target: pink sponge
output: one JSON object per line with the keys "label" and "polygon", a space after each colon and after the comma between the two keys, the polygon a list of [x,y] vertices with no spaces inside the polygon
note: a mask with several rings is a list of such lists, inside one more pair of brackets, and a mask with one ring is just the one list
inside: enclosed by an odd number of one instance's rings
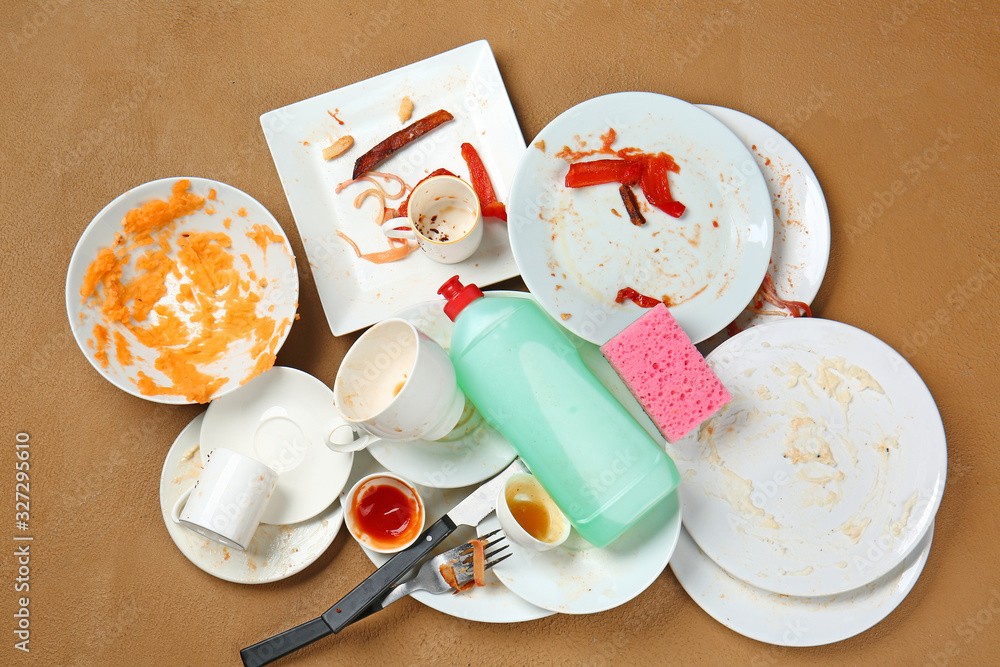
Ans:
{"label": "pink sponge", "polygon": [[630,325],[600,348],[603,354],[669,443],[676,442],[714,413],[720,407],[730,400],[731,396],[664,304],[659,304]]}

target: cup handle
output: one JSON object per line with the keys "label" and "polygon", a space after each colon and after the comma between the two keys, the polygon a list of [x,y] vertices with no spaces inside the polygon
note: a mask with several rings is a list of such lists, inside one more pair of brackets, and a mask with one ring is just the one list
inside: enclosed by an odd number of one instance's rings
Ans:
{"label": "cup handle", "polygon": [[197,483],[195,483],[184,491],[175,503],[171,509],[171,518],[176,524],[181,524],[180,518],[180,514],[187,500],[195,487]]}
{"label": "cup handle", "polygon": [[[415,240],[416,236],[407,217],[397,217],[384,222],[381,227],[383,232],[387,237],[399,239]],[[399,227],[405,227],[408,229],[396,229]]]}
{"label": "cup handle", "polygon": [[357,429],[350,424],[345,423],[337,426],[329,431],[326,442],[327,447],[336,452],[343,453],[349,453],[359,451],[382,440],[382,438],[373,435],[367,432]]}

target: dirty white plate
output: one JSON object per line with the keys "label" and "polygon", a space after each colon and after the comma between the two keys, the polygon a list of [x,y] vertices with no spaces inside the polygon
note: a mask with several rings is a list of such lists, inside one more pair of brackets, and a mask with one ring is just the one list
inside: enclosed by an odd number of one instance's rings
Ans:
{"label": "dirty white plate", "polygon": [[[672,493],[618,539],[604,548],[594,548],[574,531],[562,546],[540,553],[511,542],[510,549],[512,555],[492,568],[497,578],[514,593],[535,605],[556,612],[571,614],[585,614],[605,611],[630,601],[648,588],[662,572],[674,551],[681,528],[681,515],[676,492]],[[480,535],[501,527],[495,514],[491,514],[478,527]]]}
{"label": "dirty white plate", "polygon": [[890,572],[910,553],[933,521],[945,487],[947,458],[944,428],[932,396],[913,368],[888,345],[855,327],[827,320],[800,318],[762,324],[731,338],[710,354],[707,361],[734,398],[694,433],[667,448],[682,475],[680,497],[687,529],[702,551],[730,574],[766,591],[796,596],[835,595],[869,583]]}
{"label": "dirty white plate", "polygon": [[[456,273],[483,286],[518,275],[504,222],[487,218],[481,245],[473,256],[457,265],[438,264],[418,250],[399,262],[377,265],[357,257],[338,231],[352,238],[365,253],[388,249],[388,241],[374,221],[380,205],[371,197],[357,210],[353,204],[356,196],[366,188],[364,184],[351,185],[337,195],[336,185],[351,178],[355,160],[382,140],[406,126],[396,116],[402,97],[409,96],[414,104],[411,123],[441,108],[453,113],[454,119],[433,130],[375,168],[401,176],[410,186],[441,166],[466,179],[469,171],[460,153],[461,144],[468,141],[478,150],[499,199],[506,203],[516,165],[524,150],[524,141],[489,44],[481,40],[384,74],[261,115],[261,125],[302,240],[330,328],[338,336],[375,323],[407,305],[432,297],[439,286]],[[322,149],[346,133],[354,138],[353,148],[331,161],[323,160]]]}
{"label": "dirty white plate", "polygon": [[170,516],[171,508],[183,492],[196,481],[203,467],[199,451],[200,435],[205,413],[191,421],[175,440],[166,457],[160,478],[160,499],[161,513],[169,534],[184,556],[208,574],[234,583],[255,584],[266,583],[284,579],[301,571],[316,560],[331,544],[341,528],[343,514],[339,503],[334,503],[318,515],[306,521],[292,525],[259,525],[246,552],[231,549],[208,539],[173,521]]}
{"label": "dirty white plate", "polygon": [[[780,133],[756,118],[735,110],[711,105],[696,105],[720,120],[736,134],[751,152],[764,176],[770,194],[774,218],[774,240],[769,270],[777,293],[782,298],[810,305],[818,292],[828,264],[831,242],[830,221],[828,209],[819,181],[801,153]],[[763,314],[778,309],[767,302],[755,310],[752,301],[729,326],[698,346],[705,355],[734,333],[765,322],[784,317],[779,314]]]}
{"label": "dirty white plate", "polygon": [[261,520],[269,524],[289,524],[304,521],[322,512],[334,502],[344,487],[352,466],[353,454],[334,452],[326,446],[326,437],[333,428],[344,423],[335,406],[333,391],[315,377],[293,368],[274,367],[235,392],[212,402],[206,412],[201,434],[201,455],[203,465],[208,454],[217,447],[226,447],[262,462],[278,473],[277,484]]}
{"label": "dirty white plate", "polygon": [[[723,329],[749,302],[764,278],[773,245],[773,214],[767,187],[756,161],[737,136],[711,114],[681,100],[652,93],[627,92],[597,97],[575,106],[548,123],[524,154],[514,179],[508,211],[511,245],[525,283],[545,309],[574,334],[601,345],[647,311],[630,302],[614,303],[618,290],[627,286],[655,298],[669,297],[672,313],[693,342],[699,342]],[[601,146],[600,136],[612,128],[618,134],[612,149],[635,147],[646,153],[668,152],[680,167],[679,174],[669,173],[671,193],[688,208],[680,218],[673,218],[652,207],[644,213],[648,223],[638,227],[611,212],[625,210],[615,183],[570,190],[563,185],[569,162],[555,155],[563,148],[590,150]],[[595,155],[584,160],[614,156]]]}
{"label": "dirty white plate", "polygon": [[686,530],[682,530],[679,542],[670,562],[671,568],[684,589],[701,608],[722,624],[743,635],[762,642],[783,646],[819,646],[845,640],[867,630],[888,616],[906,597],[920,576],[930,552],[933,536],[933,522],[925,535],[899,565],[882,577],[858,589],[835,595],[819,597],[799,597],[782,595],[758,589],[728,574],[701,552]]}
{"label": "dirty white plate", "polygon": [[[458,618],[480,622],[507,623],[526,621],[550,616],[553,612],[534,606],[513,593],[497,580],[494,574],[488,570],[486,577],[487,584],[483,587],[475,587],[457,594],[432,594],[421,590],[411,594],[412,598],[434,609]],[[416,484],[417,488],[425,505],[426,518],[425,525],[429,526],[477,489],[477,485],[454,489],[437,489]],[[347,488],[351,488],[356,481],[369,474],[386,472],[385,468],[372,458],[366,451],[358,452]],[[460,527],[436,549],[436,554],[459,545],[475,537],[475,531],[467,526]],[[393,555],[377,553],[361,547],[370,560],[378,567]],[[340,496],[341,508],[346,501],[346,493]]]}
{"label": "dirty white plate", "polygon": [[[216,190],[216,200],[206,200],[204,208],[178,219],[170,240],[169,259],[178,260],[178,238],[187,231],[223,233],[232,243],[225,250],[231,255],[244,283],[241,294],[252,292],[261,298],[256,304],[256,317],[273,319],[275,326],[270,340],[262,353],[254,353],[251,348],[258,342],[252,334],[230,343],[220,360],[197,366],[199,371],[213,377],[229,378],[205,402],[233,391],[260,371],[258,364],[266,355],[276,354],[286,338],[295,314],[298,297],[298,276],[291,248],[278,222],[258,201],[236,188],[210,179],[177,177],[161,179],[138,186],[119,196],[94,217],[76,245],[68,269],[65,292],[66,306],[72,331],[78,345],[95,369],[115,386],[135,396],[158,403],[187,404],[196,402],[179,393],[174,395],[144,395],[137,385],[141,372],[162,388],[174,384],[154,365],[161,351],[139,343],[134,333],[118,323],[108,326],[100,310],[103,302],[103,287],[99,287],[98,297],[82,301],[80,291],[87,270],[100,251],[113,245],[126,213],[154,200],[168,200],[174,185],[181,180],[191,181],[188,192],[207,198],[211,190]],[[189,327],[191,341],[203,330],[200,325],[191,321],[191,302],[179,303],[177,297],[187,279],[168,274],[164,280],[167,291],[156,303],[169,308],[180,321]],[[159,249],[156,244],[132,249],[122,272],[123,284],[145,273],[135,266],[149,248]],[[107,327],[111,340],[107,347],[106,366],[98,358],[94,329],[97,324]],[[255,233],[254,225],[267,226],[281,241],[266,242],[262,247],[247,235]],[[129,321],[134,327],[148,329],[162,319],[156,312],[150,312],[143,322]],[[123,364],[114,337],[121,336],[132,362]]]}

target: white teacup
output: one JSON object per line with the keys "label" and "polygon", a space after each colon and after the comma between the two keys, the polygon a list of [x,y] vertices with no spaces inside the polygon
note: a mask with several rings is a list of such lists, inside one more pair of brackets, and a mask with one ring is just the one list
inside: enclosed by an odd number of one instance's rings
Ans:
{"label": "white teacup", "polygon": [[523,547],[537,551],[545,551],[562,545],[570,535],[571,527],[569,520],[559,509],[549,495],[533,475],[525,473],[518,473],[510,477],[499,491],[496,503],[496,512],[497,518],[505,534],[510,540]]}
{"label": "white teacup", "polygon": [[465,406],[465,396],[458,387],[454,368],[448,355],[438,344],[405,319],[392,318],[376,324],[359,338],[346,354],[338,371],[334,386],[334,398],[338,411],[347,423],[332,430],[328,438],[328,445],[334,450],[344,452],[357,451],[381,439],[398,441],[437,440],[448,434],[459,422]]}
{"label": "white teacup", "polygon": [[416,240],[429,258],[440,263],[451,264],[463,261],[475,253],[482,239],[483,227],[480,202],[473,188],[466,182],[454,176],[443,175],[430,178],[418,184],[410,196],[406,217],[392,219],[382,224],[383,232],[390,238]]}
{"label": "white teacup", "polygon": [[219,447],[211,451],[198,480],[178,498],[171,511],[172,520],[212,540],[243,552],[248,548],[276,484],[278,476],[275,471],[256,460],[229,449]]}

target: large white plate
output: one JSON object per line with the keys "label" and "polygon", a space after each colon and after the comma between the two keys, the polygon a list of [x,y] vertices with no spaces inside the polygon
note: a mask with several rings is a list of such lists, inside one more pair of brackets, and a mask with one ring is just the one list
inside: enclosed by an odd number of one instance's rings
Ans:
{"label": "large white plate", "polygon": [[206,413],[201,435],[201,464],[206,463],[208,454],[217,447],[225,447],[260,461],[279,473],[276,486],[261,519],[264,524],[289,524],[304,521],[322,512],[337,499],[346,482],[352,466],[353,454],[332,451],[326,444],[326,437],[332,429],[345,423],[335,406],[333,392],[320,380],[299,370],[286,367],[274,367],[237,391],[211,403]]}
{"label": "large white plate", "polygon": [[254,535],[247,551],[232,550],[208,539],[173,521],[170,516],[171,508],[183,492],[194,483],[202,469],[201,458],[198,452],[204,412],[186,426],[170,448],[161,471],[159,496],[162,516],[169,535],[185,557],[208,574],[234,583],[255,584],[273,582],[298,573],[312,563],[331,545],[341,526],[343,514],[339,503],[333,503],[325,511],[309,520],[293,525],[260,525]]}
{"label": "large white plate", "polygon": [[[648,512],[639,522],[611,544],[603,548],[595,548],[580,537],[574,530],[565,545],[543,552],[536,552],[511,542],[511,556],[496,565],[493,570],[498,579],[512,591],[532,604],[556,612],[571,614],[595,613],[608,610],[630,601],[648,588],[663,571],[674,551],[681,528],[681,514],[675,492]],[[494,514],[478,525],[480,535],[501,527]]]}
{"label": "large white plate", "polygon": [[902,563],[881,578],[863,587],[837,595],[820,597],[795,597],[766,592],[732,577],[701,552],[686,530],[682,531],[678,545],[670,561],[671,568],[684,589],[701,608],[722,624],[743,635],[762,642],[784,646],[817,646],[841,641],[861,633],[887,617],[905,598],[916,583],[928,558],[933,538],[933,523],[924,536]]}
{"label": "large white plate", "polygon": [[[471,142],[480,154],[498,197],[506,202],[513,174],[525,144],[488,42],[478,41],[387,73],[263,114],[260,121],[308,258],[330,328],[338,337],[387,317],[404,306],[432,297],[440,285],[457,272],[484,286],[518,275],[503,222],[487,219],[482,244],[472,257],[456,265],[438,264],[419,251],[396,263],[377,265],[358,258],[337,232],[348,234],[366,253],[389,248],[385,237],[372,220],[378,206],[371,197],[359,210],[353,207],[354,197],[365,188],[357,184],[336,195],[337,184],[351,178],[355,160],[377,143],[403,127],[396,114],[402,97],[409,96],[415,105],[411,122],[443,107],[456,118],[432,131],[376,168],[402,176],[410,186],[440,166],[468,179],[468,169],[460,154],[460,143]],[[321,149],[343,134],[353,135],[354,145],[348,152],[329,162],[322,160]],[[330,114],[335,113],[345,124],[341,126]]]}
{"label": "large white plate", "polygon": [[[86,272],[101,248],[112,247],[126,213],[151,201],[169,199],[173,185],[185,179],[190,181],[189,192],[206,198],[212,188],[217,192],[215,201],[207,200],[205,207],[178,220],[168,257],[177,258],[177,236],[188,231],[218,232],[227,235],[233,244],[226,250],[235,257],[234,267],[239,268],[243,279],[260,298],[256,308],[257,316],[274,318],[276,324],[275,339],[267,351],[277,353],[286,338],[295,314],[298,297],[298,276],[291,248],[278,222],[261,204],[247,194],[231,186],[209,179],[188,177],[158,179],[138,186],[119,196],[95,216],[76,245],[68,270],[65,293],[66,306],[72,331],[81,350],[96,370],[117,387],[135,396],[158,403],[177,404],[195,403],[182,395],[143,395],[136,384],[140,370],[160,386],[171,386],[171,382],[154,364],[160,352],[139,343],[131,332],[120,326],[108,327],[109,336],[115,332],[123,334],[134,360],[131,365],[122,366],[116,357],[114,343],[108,344],[108,365],[104,368],[95,355],[94,324],[104,324],[99,305],[103,299],[82,302],[79,292]],[[258,357],[249,352],[254,340],[249,337],[231,343],[221,360],[198,368],[213,377],[228,377],[228,381],[214,392],[213,399],[236,389],[257,371]],[[190,324],[188,306],[178,305],[176,298],[183,280],[168,274],[165,281],[168,293],[156,303],[170,305],[181,321]],[[247,236],[254,225],[265,225],[284,240],[279,244],[270,242],[264,250]],[[144,248],[137,248],[123,270],[123,282],[139,274],[134,267]],[[144,325],[157,322],[158,315],[151,311]],[[227,219],[232,220],[229,228],[223,223]],[[242,208],[247,215],[237,215]]]}
{"label": "large white plate", "polygon": [[[695,343],[723,329],[748,304],[763,280],[773,244],[773,216],[766,184],[754,158],[740,140],[716,118],[690,104],[664,95],[632,92],[608,95],[588,100],[561,114],[541,131],[523,157],[515,175],[508,212],[511,246],[527,287],[552,316],[577,335],[601,345],[645,312],[633,303],[613,303],[619,289],[627,286],[653,297],[669,296],[673,315]],[[639,227],[630,224],[627,215],[617,218],[611,210],[624,211],[618,189],[613,183],[571,190],[563,185],[569,164],[555,155],[565,146],[595,148],[610,127],[618,133],[613,148],[634,147],[650,153],[663,151],[672,155],[680,167],[680,174],[670,174],[671,192],[688,208],[680,218],[672,218],[652,207],[645,214],[648,223]]]}
{"label": "large white plate", "polygon": [[799,317],[756,326],[722,343],[707,360],[734,398],[698,430],[668,448],[682,474],[680,494],[686,528],[702,550],[728,573],[766,591],[799,596],[833,595],[862,586],[890,572],[914,547],[933,520],[944,491],[947,461],[944,429],[933,398],[917,374],[899,354],[873,336],[848,325],[826,320]]}
{"label": "large white plate", "polygon": [[[432,594],[421,590],[411,594],[412,598],[436,610],[463,619],[482,622],[507,623],[532,620],[549,616],[552,612],[533,605],[513,593],[500,583],[492,572],[487,571],[487,586],[473,588],[458,594]],[[417,488],[425,504],[426,518],[425,527],[430,525],[464,499],[478,487],[474,485],[457,489],[437,489],[417,484]],[[379,472],[385,472],[385,468],[364,451],[357,453],[353,470],[347,485],[348,489],[363,476]],[[457,530],[439,546],[435,553],[439,553],[459,545],[475,537],[475,530],[465,526],[459,526]],[[380,566],[392,555],[373,552],[362,547],[363,551],[376,566]],[[341,495],[341,508],[346,500],[346,493]]]}
{"label": "large white plate", "polygon": [[[819,290],[828,264],[831,242],[830,221],[828,209],[819,181],[801,153],[782,135],[761,121],[739,111],[713,105],[697,105],[723,122],[742,140],[755,159],[764,176],[770,194],[774,216],[774,240],[769,271],[779,296],[785,299],[811,304]],[[754,312],[750,303],[730,325],[737,332],[784,316]],[[698,348],[706,355],[717,345],[732,336],[729,326],[702,343]],[[762,311],[777,311],[774,307],[764,301]]]}

